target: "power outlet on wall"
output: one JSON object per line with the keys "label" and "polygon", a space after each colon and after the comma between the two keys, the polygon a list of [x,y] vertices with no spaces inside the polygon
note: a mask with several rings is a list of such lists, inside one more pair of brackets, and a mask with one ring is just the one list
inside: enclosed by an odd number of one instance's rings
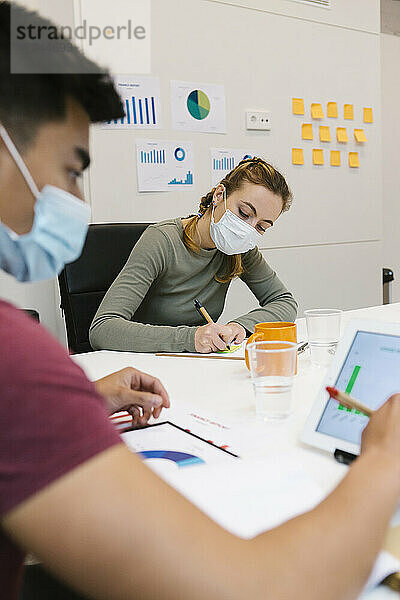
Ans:
{"label": "power outlet on wall", "polygon": [[246,130],[260,130],[269,131],[271,128],[271,115],[270,111],[251,111],[249,109],[246,113]]}

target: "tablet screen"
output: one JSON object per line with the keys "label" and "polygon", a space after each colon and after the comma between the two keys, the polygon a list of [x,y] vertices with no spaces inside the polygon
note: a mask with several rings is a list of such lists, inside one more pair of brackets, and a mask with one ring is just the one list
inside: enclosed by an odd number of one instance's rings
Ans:
{"label": "tablet screen", "polygon": [[[340,391],[344,391],[374,410],[379,408],[393,393],[400,392],[400,337],[392,335],[362,331],[357,331],[335,384]],[[357,410],[345,408],[336,401],[331,399],[327,403],[317,428],[318,432],[338,438],[356,444],[360,444],[362,432],[369,420]]]}

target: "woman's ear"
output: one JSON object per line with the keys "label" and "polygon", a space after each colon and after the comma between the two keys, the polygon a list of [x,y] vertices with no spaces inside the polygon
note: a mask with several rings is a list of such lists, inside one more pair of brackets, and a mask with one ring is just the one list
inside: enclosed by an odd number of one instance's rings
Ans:
{"label": "woman's ear", "polygon": [[213,204],[214,206],[218,206],[222,202],[224,202],[225,191],[225,187],[224,185],[220,183],[216,188],[214,192],[213,199]]}

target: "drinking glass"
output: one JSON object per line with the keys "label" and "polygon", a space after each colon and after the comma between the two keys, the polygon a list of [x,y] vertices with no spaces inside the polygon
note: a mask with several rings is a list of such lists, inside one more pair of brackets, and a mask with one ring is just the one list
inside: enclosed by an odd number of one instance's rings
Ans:
{"label": "drinking glass", "polygon": [[252,382],[255,395],[256,414],[265,420],[281,420],[290,415],[291,409],[293,379],[295,375],[297,350],[297,343],[282,341],[260,341],[249,344],[247,348],[248,352]]}
{"label": "drinking glass", "polygon": [[324,367],[329,365],[336,351],[337,344],[340,336],[340,327],[342,311],[337,309],[314,309],[305,311],[306,322],[307,326],[308,338],[311,354],[311,363],[316,366]]}

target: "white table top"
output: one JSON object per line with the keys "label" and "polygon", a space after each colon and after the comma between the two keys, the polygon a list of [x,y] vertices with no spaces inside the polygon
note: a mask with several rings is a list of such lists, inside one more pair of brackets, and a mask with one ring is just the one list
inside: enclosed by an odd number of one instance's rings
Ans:
{"label": "white table top", "polygon": [[[295,450],[299,463],[328,494],[347,472],[347,467],[339,464],[330,455],[303,446],[297,439],[324,377],[326,370],[311,366],[308,351],[299,356],[298,373],[294,384],[293,399],[294,409],[293,414],[286,422],[269,424],[257,419],[255,412],[253,392],[248,371],[244,361],[214,359],[158,357],[152,354],[101,351],[80,355],[74,355],[74,359],[85,371],[90,379],[96,379],[127,366],[132,366],[157,376],[163,382],[171,397],[171,409],[163,413],[162,420],[169,420],[186,427],[220,445],[225,444],[242,457],[277,456]],[[351,311],[343,313],[342,328],[351,317],[400,322],[400,303]],[[383,600],[399,596],[385,588],[379,587],[364,597],[370,600]],[[298,341],[306,340],[304,319],[298,319]]]}

